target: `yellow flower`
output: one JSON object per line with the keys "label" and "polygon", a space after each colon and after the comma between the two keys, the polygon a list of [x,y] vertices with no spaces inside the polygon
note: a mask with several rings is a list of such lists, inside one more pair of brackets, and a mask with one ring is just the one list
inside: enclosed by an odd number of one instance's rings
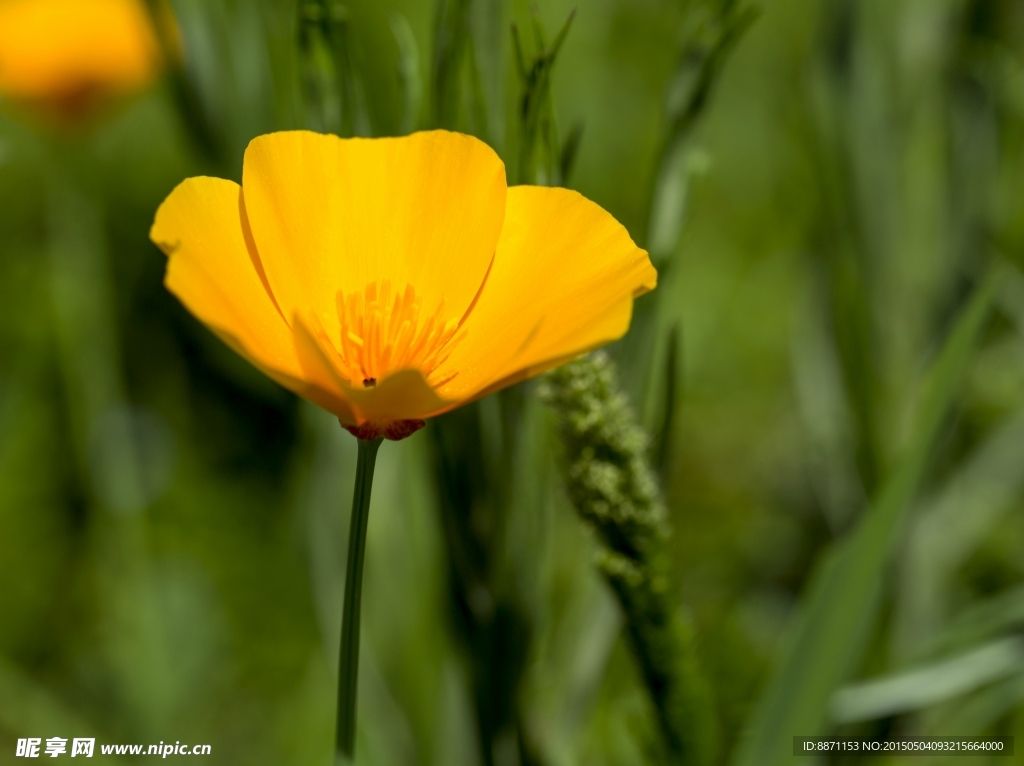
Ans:
{"label": "yellow flower", "polygon": [[148,13],[140,0],[0,0],[0,94],[13,102],[25,104],[63,121],[75,120],[91,113],[95,107],[112,97],[130,93],[142,88],[153,79],[160,65],[159,44]]}
{"label": "yellow flower", "polygon": [[401,438],[422,425],[422,420],[537,374],[622,336],[629,327],[633,298],[655,287],[657,275],[647,255],[610,214],[572,190],[527,186],[507,187],[503,163],[487,145],[469,136],[442,131],[418,133],[404,138],[350,139],[301,131],[270,134],[253,140],[245,153],[242,185],[212,177],[188,178],[159,207],[150,235],[169,257],[165,283],[187,308],[244,357],[277,382],[335,414],[356,436]]}

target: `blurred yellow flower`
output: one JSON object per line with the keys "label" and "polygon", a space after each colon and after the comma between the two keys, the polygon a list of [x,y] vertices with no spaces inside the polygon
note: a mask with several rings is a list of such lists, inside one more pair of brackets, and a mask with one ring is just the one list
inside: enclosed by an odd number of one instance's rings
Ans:
{"label": "blurred yellow flower", "polygon": [[159,208],[150,236],[169,257],[165,283],[187,308],[248,360],[276,381],[333,413],[356,436],[401,438],[422,425],[422,420],[532,376],[622,336],[629,328],[633,298],[655,287],[657,275],[647,255],[610,214],[572,190],[529,186],[507,187],[503,163],[487,145],[469,136],[442,131],[418,133],[404,138],[351,139],[300,131],[270,134],[253,140],[245,153],[242,185],[210,177],[190,178],[178,186]]}
{"label": "blurred yellow flower", "polygon": [[159,43],[147,10],[140,0],[0,0],[0,95],[14,103],[26,104],[51,116],[67,121],[89,115],[95,107],[111,97],[137,91],[153,79],[160,65]]}

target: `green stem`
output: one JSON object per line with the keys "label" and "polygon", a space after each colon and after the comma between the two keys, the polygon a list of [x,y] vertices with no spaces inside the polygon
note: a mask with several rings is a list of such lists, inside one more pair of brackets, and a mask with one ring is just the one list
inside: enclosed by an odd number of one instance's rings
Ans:
{"label": "green stem", "polygon": [[363,566],[368,515],[376,456],[382,438],[370,440],[358,439],[358,455],[350,527],[340,648],[336,751],[336,766],[347,766],[353,762],[354,756],[361,600]]}

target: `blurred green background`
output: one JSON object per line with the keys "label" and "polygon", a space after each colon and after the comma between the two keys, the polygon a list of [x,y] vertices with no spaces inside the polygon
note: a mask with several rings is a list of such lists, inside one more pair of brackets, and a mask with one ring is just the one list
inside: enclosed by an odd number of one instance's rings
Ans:
{"label": "blurred green background", "polygon": [[[290,0],[174,0],[186,66],[86,131],[56,136],[0,113],[0,764],[12,762],[18,737],[97,736],[101,742],[209,742],[213,764],[328,764],[331,754],[344,553],[356,444],[331,418],[264,379],[191,317],[162,286],[164,258],[146,237],[157,204],[187,175],[238,177],[246,141],[270,130],[307,127],[357,135],[393,135],[439,125],[477,133],[503,154],[511,181],[569,184],[613,213],[652,254],[663,274],[658,292],[638,303],[633,333],[612,352],[651,442],[673,529],[670,572],[712,694],[719,746],[711,762],[741,766],[790,762],[793,735],[1015,735],[1024,744],[1024,273],[1024,6],[1014,0],[654,0],[512,0],[350,0],[328,23]],[[627,641],[620,607],[593,564],[598,542],[567,500],[553,418],[527,385],[381,448],[368,535],[359,698],[359,764],[473,766],[661,763],[654,707]],[[475,488],[459,485],[481,443],[507,471]],[[523,46],[529,77],[518,75],[509,24],[516,23]],[[577,13],[553,60],[542,57],[574,7]]]}

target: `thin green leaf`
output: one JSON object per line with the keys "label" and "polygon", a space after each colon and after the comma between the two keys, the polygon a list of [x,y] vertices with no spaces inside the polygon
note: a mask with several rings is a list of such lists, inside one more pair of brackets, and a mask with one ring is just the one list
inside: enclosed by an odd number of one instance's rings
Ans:
{"label": "thin green leaf", "polygon": [[546,49],[546,38],[543,27],[540,21],[536,6],[531,8],[531,14],[532,26],[534,34],[536,48],[542,51]]}
{"label": "thin green leaf", "polygon": [[830,551],[810,585],[805,602],[774,673],[756,707],[748,731],[733,762],[737,766],[769,766],[791,759],[790,742],[793,735],[814,736],[829,728],[828,703],[833,693],[855,670],[874,625],[880,604],[884,570],[890,559],[900,529],[949,414],[993,302],[998,269],[993,269],[975,290],[923,382],[921,402],[912,439],[898,468],[886,481],[872,509],[863,514],[855,530]]}
{"label": "thin green leaf", "polygon": [[[195,148],[205,160],[218,165],[223,162],[224,154],[223,142],[215,127],[211,116],[204,107],[202,97],[195,83],[179,64],[168,66],[167,77],[173,99],[186,134]],[[160,0],[146,0],[146,7],[156,31],[161,53],[165,61],[175,62],[179,59],[178,44],[175,37],[178,33],[170,22],[173,18]]]}
{"label": "thin green leaf", "polygon": [[560,178],[559,182],[561,186],[568,186],[578,153],[582,139],[585,125],[581,122],[577,122],[572,129],[563,144],[561,152],[559,174]]}
{"label": "thin green leaf", "polygon": [[471,54],[470,25],[468,15],[471,7],[469,0],[440,0],[437,6],[432,77],[432,121],[435,126],[450,128],[458,127],[462,93],[463,65],[467,54]]}
{"label": "thin green leaf", "polygon": [[927,655],[931,638],[940,630],[947,607],[943,594],[954,573],[975,551],[999,521],[1015,507],[1024,483],[1024,456],[1020,447],[1024,436],[1024,413],[1020,413],[992,431],[916,516],[905,553],[901,560],[901,578],[893,629],[893,649],[897,660],[911,660]]}
{"label": "thin green leaf", "polygon": [[665,343],[666,349],[665,355],[661,412],[654,433],[654,442],[653,459],[655,467],[659,472],[663,488],[669,476],[671,458],[673,450],[673,437],[676,433],[675,424],[678,405],[678,398],[682,369],[681,330],[679,321],[673,324]]}
{"label": "thin green leaf", "polygon": [[[677,252],[684,226],[688,185],[693,174],[707,165],[704,155],[690,143],[694,130],[705,110],[724,65],[737,44],[759,15],[756,8],[739,9],[730,1],[711,11],[713,17],[708,23],[699,23],[701,7],[691,6],[687,12],[689,30],[679,51],[679,64],[670,85],[666,108],[666,123],[656,157],[652,181],[647,191],[645,229],[639,233],[638,240],[645,243],[664,281],[673,262],[670,256]],[[621,368],[626,372],[626,386],[638,407],[646,416],[653,408],[648,397],[654,375],[655,356],[652,352],[651,333],[664,332],[658,325],[659,305],[665,292],[660,290],[635,305],[634,329],[620,345]],[[646,333],[638,329],[645,324],[650,328]]]}
{"label": "thin green leaf", "polygon": [[423,87],[419,64],[419,52],[414,32],[407,18],[399,12],[393,12],[390,17],[390,24],[399,52],[399,62],[398,66],[401,90],[403,98],[402,133],[408,133],[415,130],[419,117],[423,95]]}
{"label": "thin green leaf", "polygon": [[549,49],[548,58],[549,62],[553,63],[559,52],[570,30],[576,16],[577,10],[575,6],[570,12],[566,20]]}
{"label": "thin green leaf", "polygon": [[525,61],[525,57],[517,25],[514,22],[511,26],[511,34],[513,42],[513,48],[517,70],[521,82],[525,84],[528,77],[528,73]]}
{"label": "thin green leaf", "polygon": [[943,631],[933,641],[934,652],[955,650],[987,640],[1004,633],[1020,631],[1024,626],[1024,585],[1019,585],[992,597],[979,602],[966,609]]}
{"label": "thin green leaf", "polygon": [[471,110],[478,125],[483,125],[478,134],[501,154],[504,142],[507,71],[507,43],[505,37],[505,24],[506,12],[504,0],[475,0],[470,11],[470,31],[472,40],[470,56],[473,80],[473,101]]}
{"label": "thin green leaf", "polygon": [[[551,47],[545,47],[543,31],[536,31],[538,49],[530,61],[524,55],[517,27],[512,25],[513,45],[521,75],[521,91],[519,101],[518,139],[516,147],[515,176],[517,182],[544,185],[559,183],[562,177],[563,160],[566,156],[559,138],[551,92],[551,74],[559,51],[572,24],[575,12],[571,12]],[[540,20],[534,14],[532,23],[539,30]]]}
{"label": "thin green leaf", "polygon": [[999,720],[1019,706],[1024,699],[1024,674],[1019,674],[1001,681],[978,691],[952,710],[936,718],[927,731],[943,733],[953,731],[963,736],[982,735]]}
{"label": "thin green leaf", "polygon": [[470,49],[465,66],[468,79],[468,90],[469,102],[467,111],[469,120],[468,131],[475,135],[486,138],[490,136],[490,118],[486,90],[475,52]]}
{"label": "thin green leaf", "polygon": [[680,53],[680,62],[672,79],[667,108],[667,126],[656,161],[656,173],[649,194],[647,231],[642,238],[661,261],[659,268],[666,268],[670,262],[661,253],[671,254],[675,249],[675,241],[666,242],[663,234],[655,241],[653,234],[664,227],[658,222],[666,216],[666,203],[658,198],[664,194],[679,193],[673,188],[672,179],[680,173],[687,160],[686,145],[705,110],[725,63],[737,44],[759,16],[759,10],[750,7],[734,12],[731,7],[723,7],[719,17],[717,35],[708,43],[699,34],[685,44]]}
{"label": "thin green leaf", "polygon": [[996,640],[949,658],[897,674],[849,685],[837,691],[831,702],[832,718],[839,723],[851,723],[874,720],[893,715],[921,710],[940,702],[964,695],[992,682],[1024,671],[1024,639],[1015,636]]}

